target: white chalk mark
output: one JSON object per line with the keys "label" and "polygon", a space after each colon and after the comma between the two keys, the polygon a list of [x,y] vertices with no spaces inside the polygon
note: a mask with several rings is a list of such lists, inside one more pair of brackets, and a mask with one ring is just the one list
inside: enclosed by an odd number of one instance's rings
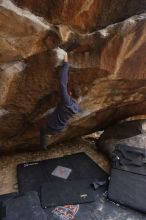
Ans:
{"label": "white chalk mark", "polygon": [[25,66],[26,66],[24,62],[20,61],[16,61],[18,62],[12,62],[0,65],[0,69],[6,73],[9,74],[22,72],[25,68]]}
{"label": "white chalk mark", "polygon": [[109,36],[109,33],[107,29],[105,28],[106,29],[102,29],[98,31],[101,35],[101,36],[105,38]]}
{"label": "white chalk mark", "polygon": [[48,30],[51,29],[51,25],[43,18],[35,15],[28,10],[27,9],[23,9],[18,7],[10,0],[1,0],[0,2],[0,6],[13,12],[20,16],[27,18],[33,22],[36,23],[42,27]]}
{"label": "white chalk mark", "polygon": [[0,117],[1,117],[8,114],[10,112],[8,110],[4,109],[0,109]]}

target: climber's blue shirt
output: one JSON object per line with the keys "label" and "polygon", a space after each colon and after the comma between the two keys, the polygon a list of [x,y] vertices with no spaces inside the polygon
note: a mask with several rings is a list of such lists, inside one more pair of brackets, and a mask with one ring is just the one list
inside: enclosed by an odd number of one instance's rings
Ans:
{"label": "climber's blue shirt", "polygon": [[55,110],[49,118],[47,124],[48,129],[51,131],[58,132],[64,129],[65,128],[68,121],[73,115],[81,111],[78,103],[69,95],[67,90],[68,78],[68,72],[69,66],[67,62],[64,62],[60,72],[60,80],[59,78],[60,86],[60,92],[61,100],[59,104],[57,106]]}

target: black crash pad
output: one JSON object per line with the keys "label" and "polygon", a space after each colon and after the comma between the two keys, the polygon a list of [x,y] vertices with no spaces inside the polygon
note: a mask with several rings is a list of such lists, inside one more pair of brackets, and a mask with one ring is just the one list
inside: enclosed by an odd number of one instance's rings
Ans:
{"label": "black crash pad", "polygon": [[19,194],[16,192],[12,193],[11,193],[0,195],[0,202],[3,202],[7,200],[17,196]]}
{"label": "black crash pad", "polygon": [[96,193],[91,184],[93,180],[89,179],[85,179],[83,180],[76,180],[68,181],[70,180],[59,182],[49,183],[49,182],[42,185],[41,190],[41,203],[43,208],[56,206],[61,205],[76,204],[81,203],[94,202]]}
{"label": "black crash pad", "polygon": [[10,198],[5,199],[1,204],[1,206],[4,211],[5,208],[5,215],[1,216],[1,220],[29,220],[27,219],[34,220],[47,220],[47,216],[43,209],[42,209],[39,198],[37,192],[29,192],[24,195],[20,195],[14,196]]}
{"label": "black crash pad", "polygon": [[10,194],[6,194],[0,195],[0,220],[2,219],[2,217],[6,215],[6,211],[4,207],[3,206],[3,202],[14,197],[18,195],[18,193],[8,193]]}
{"label": "black crash pad", "polygon": [[92,160],[84,153],[76,153],[78,154],[68,155],[63,157],[52,159],[41,161],[19,164],[17,167],[17,172],[19,191],[22,193],[30,191],[40,191],[40,186],[46,182],[52,182],[56,181],[62,183],[65,179],[57,177],[53,175],[52,176],[53,171],[59,166],[61,166],[71,170],[71,171],[67,180],[90,179],[95,179],[101,181],[103,181],[108,178],[108,175]]}
{"label": "black crash pad", "polygon": [[102,187],[97,190],[97,194],[96,201],[97,202],[74,205],[59,206],[54,208],[45,209],[45,211],[47,215],[48,220],[73,220],[71,219],[78,220],[128,220],[146,220],[146,215],[126,207],[120,206],[119,205],[112,202],[107,199],[107,189],[106,187]]}

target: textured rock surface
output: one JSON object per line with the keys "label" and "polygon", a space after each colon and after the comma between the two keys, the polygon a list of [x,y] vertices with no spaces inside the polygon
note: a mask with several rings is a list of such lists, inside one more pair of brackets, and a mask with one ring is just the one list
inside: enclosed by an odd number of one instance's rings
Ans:
{"label": "textured rock surface", "polygon": [[106,26],[123,20],[133,15],[142,13],[146,8],[146,0],[140,0],[139,1],[133,0],[45,0],[40,4],[40,0],[13,0],[21,7],[27,7],[33,12],[48,19],[48,21],[54,24],[59,25],[62,23],[67,25],[76,30],[83,32],[90,32],[99,28],[106,27]]}
{"label": "textured rock surface", "polygon": [[52,137],[49,141],[50,144],[99,130],[103,129],[112,123],[130,116],[137,115],[146,114],[146,64],[145,60],[146,46],[146,14],[142,12],[146,11],[146,4],[145,0],[137,1],[128,0],[94,1],[41,1],[15,0],[16,5],[9,0],[1,0],[0,5],[0,113],[0,151],[6,150],[23,149],[33,146],[37,147],[39,139],[38,138],[39,133],[40,119],[49,113],[55,107],[58,100],[58,70],[54,67],[57,61],[53,49],[59,46],[64,47],[69,52],[70,68],[70,77],[69,88],[72,92],[74,85],[80,85],[82,91],[81,104],[83,112],[70,121],[69,126],[61,135]]}
{"label": "textured rock surface", "polygon": [[141,148],[146,148],[146,120],[137,120],[133,121],[129,121],[127,122],[118,123],[112,126],[110,126],[106,129],[104,131],[96,143],[98,149],[106,153],[111,159],[112,153],[112,152],[115,148],[116,144],[124,144]]}

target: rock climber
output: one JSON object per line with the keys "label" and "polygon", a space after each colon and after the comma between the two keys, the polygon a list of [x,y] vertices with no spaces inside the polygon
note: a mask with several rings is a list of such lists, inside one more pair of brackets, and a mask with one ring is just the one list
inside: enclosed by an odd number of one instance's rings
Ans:
{"label": "rock climber", "polygon": [[[80,112],[79,102],[80,90],[81,89],[77,88],[73,98],[68,92],[67,86],[68,82],[68,74],[69,66],[68,59],[68,55],[64,50],[60,49],[59,49],[55,52],[57,52],[57,56],[61,61],[61,67],[59,75],[60,93],[60,101],[57,106],[53,113],[47,118],[47,120],[40,130],[40,146],[47,150],[49,134],[50,135],[54,135],[60,133],[67,125],[67,123],[71,117],[73,117],[76,113]],[[60,58],[62,55],[62,61],[61,58]]]}

